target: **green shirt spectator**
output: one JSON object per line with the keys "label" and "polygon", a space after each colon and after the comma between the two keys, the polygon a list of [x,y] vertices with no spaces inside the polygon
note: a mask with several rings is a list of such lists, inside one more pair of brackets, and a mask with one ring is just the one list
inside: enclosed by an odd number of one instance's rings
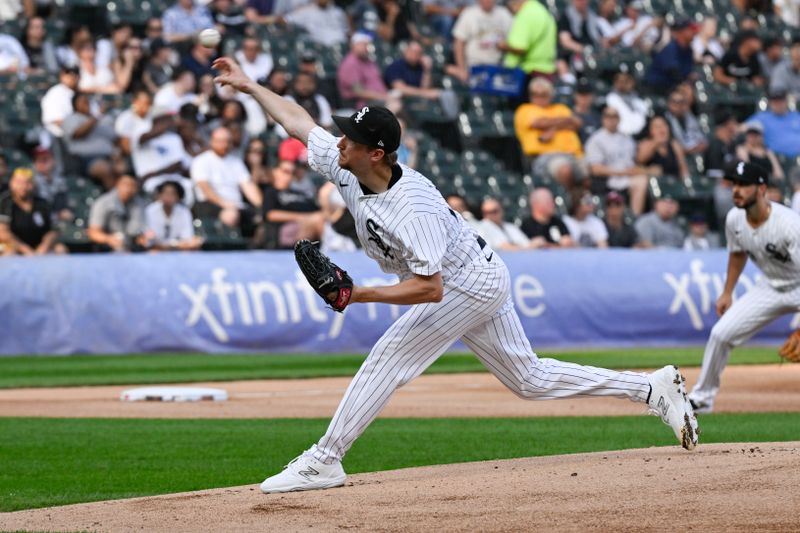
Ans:
{"label": "green shirt spectator", "polygon": [[536,0],[513,0],[507,4],[509,8],[514,14],[513,22],[507,38],[504,66],[511,68],[518,67],[528,74],[532,72],[547,74],[555,72],[557,29],[556,21],[545,7]]}

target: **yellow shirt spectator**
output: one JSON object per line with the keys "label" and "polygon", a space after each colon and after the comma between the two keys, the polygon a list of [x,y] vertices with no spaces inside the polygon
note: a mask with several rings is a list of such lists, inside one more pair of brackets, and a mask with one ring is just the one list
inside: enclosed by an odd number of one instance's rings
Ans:
{"label": "yellow shirt spectator", "polygon": [[562,104],[551,104],[544,106],[529,103],[521,105],[515,113],[514,123],[517,137],[522,147],[523,153],[530,156],[536,156],[549,153],[560,153],[571,154],[577,157],[583,157],[582,147],[578,136],[575,130],[555,127],[543,129],[538,129],[530,126],[539,119],[565,119],[573,116],[572,111],[566,106]]}

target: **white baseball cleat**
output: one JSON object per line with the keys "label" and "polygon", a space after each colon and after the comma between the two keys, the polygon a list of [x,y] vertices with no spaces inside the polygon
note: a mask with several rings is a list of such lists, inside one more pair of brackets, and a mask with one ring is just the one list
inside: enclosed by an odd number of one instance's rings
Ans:
{"label": "white baseball cleat", "polygon": [[290,462],[282,472],[266,479],[260,486],[262,493],[279,493],[295,491],[326,489],[345,485],[346,475],[339,461],[329,465],[321,462],[312,456],[314,446]]}
{"label": "white baseball cleat", "polygon": [[683,447],[688,450],[692,450],[697,445],[699,431],[698,424],[691,405],[686,395],[685,379],[680,373],[677,367],[669,365],[647,376],[652,389],[647,403],[651,413],[660,416],[663,422],[671,427]]}

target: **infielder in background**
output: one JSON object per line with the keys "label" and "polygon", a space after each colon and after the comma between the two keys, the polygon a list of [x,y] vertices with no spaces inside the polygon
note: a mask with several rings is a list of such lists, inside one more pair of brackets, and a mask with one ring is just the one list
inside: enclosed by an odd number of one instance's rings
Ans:
{"label": "infielder in background", "polygon": [[[412,305],[377,342],[348,388],[324,436],[283,470],[263,482],[260,489],[266,493],[328,488],[343,485],[346,477],[340,462],[355,440],[379,414],[395,390],[418,376],[457,340],[461,339],[505,386],[524,399],[549,399],[582,396],[612,396],[645,403],[672,428],[684,448],[693,449],[697,442],[697,423],[685,393],[684,379],[672,365],[650,374],[620,372],[538,358],[532,350],[512,303],[509,272],[503,262],[455,211],[451,210],[432,182],[411,168],[397,164],[395,152],[400,142],[400,126],[393,113],[382,107],[366,107],[349,117],[333,117],[344,136],[338,139],[316,124],[302,108],[248,79],[231,59],[221,58],[213,64],[220,74],[216,81],[252,95],[270,116],[292,135],[307,144],[309,165],[335,183],[354,218],[358,235],[366,254],[377,261],[384,271],[398,275],[400,282],[392,286],[348,288],[349,301]],[[336,301],[340,310],[347,302]]]}
{"label": "infielder in background", "polygon": [[[770,322],[782,315],[800,310],[800,215],[785,206],[767,200],[768,172],[759,165],[746,162],[735,162],[726,169],[724,178],[733,182],[733,208],[727,213],[725,230],[728,244],[729,256],[725,287],[716,304],[717,312],[721,317],[712,330],[705,350],[700,376],[689,397],[696,413],[711,413],[720,384],[720,377],[727,363],[731,349],[743,343]],[[749,256],[762,272],[763,276],[752,289],[733,304],[733,292]]]}

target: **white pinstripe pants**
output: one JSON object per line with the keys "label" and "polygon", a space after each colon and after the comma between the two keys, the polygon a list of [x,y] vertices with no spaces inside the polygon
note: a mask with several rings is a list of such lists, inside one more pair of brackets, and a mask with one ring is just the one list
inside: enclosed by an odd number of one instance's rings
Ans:
{"label": "white pinstripe pants", "polygon": [[705,349],[701,372],[697,382],[689,395],[695,402],[712,406],[720,386],[720,378],[728,361],[731,349],[745,342],[770,322],[785,314],[800,311],[800,286],[793,289],[781,292],[774,289],[762,278],[754,287],[734,302],[727,312],[722,316],[712,329]]}
{"label": "white pinstripe pants", "polygon": [[439,303],[414,305],[392,325],[376,344],[349,386],[325,434],[316,446],[315,457],[324,462],[340,460],[356,439],[379,414],[395,390],[418,376],[457,340],[462,339],[488,369],[515,394],[525,399],[550,399],[584,395],[612,396],[645,402],[649,393],[649,384],[645,374],[614,371],[539,358],[533,352],[514,308],[510,293],[510,275],[505,265],[496,254],[490,264],[480,260],[466,267],[456,276],[445,283],[443,300]]}

